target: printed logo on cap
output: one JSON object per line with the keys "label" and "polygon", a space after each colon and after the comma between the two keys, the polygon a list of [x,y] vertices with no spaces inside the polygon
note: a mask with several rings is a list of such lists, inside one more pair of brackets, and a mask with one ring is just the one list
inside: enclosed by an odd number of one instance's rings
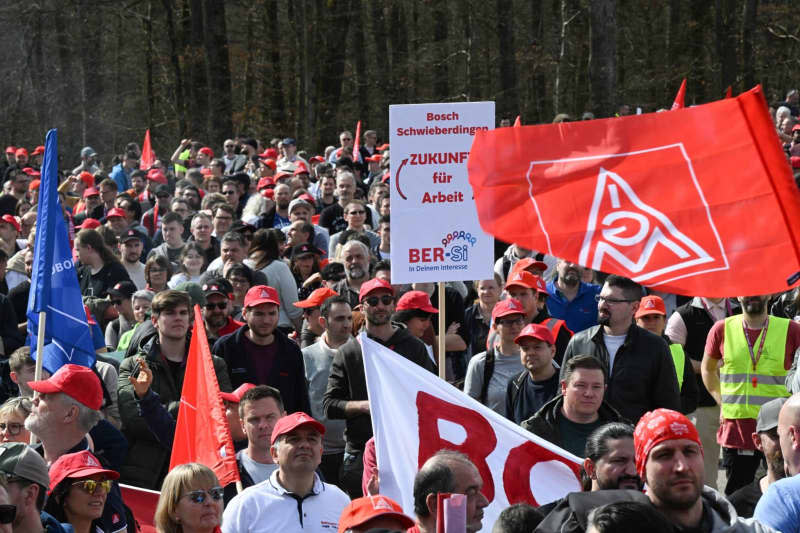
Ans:
{"label": "printed logo on cap", "polygon": [[689,433],[689,430],[685,423],[674,422],[670,424],[670,430],[676,435],[684,435]]}
{"label": "printed logo on cap", "polygon": [[516,273],[514,276],[513,281],[521,281],[522,279],[522,277],[520,273]]}
{"label": "printed logo on cap", "polygon": [[518,307],[517,303],[513,300],[509,300],[508,307],[512,309],[518,309]]}
{"label": "printed logo on cap", "polygon": [[262,289],[261,292],[261,298],[270,298],[270,294],[269,293],[266,289]]}
{"label": "printed logo on cap", "polygon": [[383,510],[394,511],[394,509],[388,501],[384,497],[380,495],[372,496],[371,495],[370,499],[374,509],[377,510]]}
{"label": "printed logo on cap", "polygon": [[87,454],[86,456],[85,454],[85,460],[86,466],[99,467],[101,466],[93,456]]}
{"label": "printed logo on cap", "polygon": [[655,302],[652,300],[647,300],[645,303],[645,308],[650,309],[655,308]]}

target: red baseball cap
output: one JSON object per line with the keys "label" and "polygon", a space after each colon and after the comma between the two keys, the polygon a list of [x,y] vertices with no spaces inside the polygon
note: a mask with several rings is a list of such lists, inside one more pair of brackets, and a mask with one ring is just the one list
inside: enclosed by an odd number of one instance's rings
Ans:
{"label": "red baseball cap", "polygon": [[251,389],[256,387],[256,385],[251,383],[244,383],[232,392],[230,393],[224,392],[220,392],[220,397],[225,401],[233,403],[240,403],[243,396],[247,391]]}
{"label": "red baseball cap", "polygon": [[281,179],[286,178],[292,177],[293,175],[292,173],[284,171],[281,171],[276,173],[274,177],[276,181],[276,182]]}
{"label": "red baseball cap", "polygon": [[298,163],[295,169],[293,174],[296,176],[302,174],[309,174],[309,171],[305,165],[301,163]]}
{"label": "red baseball cap", "polygon": [[266,176],[268,177],[263,177],[259,179],[257,186],[257,190],[261,190],[267,187],[272,186],[275,184],[273,177]]}
{"label": "red baseball cap", "polygon": [[376,148],[377,151],[381,152],[387,149],[389,149],[390,146],[389,143],[385,143],[377,147]]}
{"label": "red baseball cap", "polygon": [[15,156],[18,157],[21,155],[28,156],[28,153],[26,149],[21,147],[22,148],[18,148],[15,152]]}
{"label": "red baseball cap", "polygon": [[316,162],[320,163],[325,161],[325,160],[322,156],[316,155],[309,159],[309,162]]}
{"label": "red baseball cap", "polygon": [[115,207],[107,211],[106,218],[119,217],[125,218],[126,216],[125,212],[121,208]]}
{"label": "red baseball cap", "polygon": [[262,158],[261,161],[262,163],[272,169],[273,171],[276,170],[277,166],[275,159],[271,158]]}
{"label": "red baseball cap", "polygon": [[555,345],[555,339],[549,328],[541,324],[527,324],[522,330],[518,336],[514,340],[515,344],[519,344],[521,339],[526,338],[531,338],[543,341],[551,345]]}
{"label": "red baseball cap", "polygon": [[39,189],[41,183],[40,179],[34,179],[30,182],[29,186],[29,190],[33,191]]}
{"label": "red baseball cap", "polygon": [[24,169],[23,167],[23,172],[27,175],[33,177],[39,177],[41,176],[41,172],[34,169],[30,167],[25,167]]}
{"label": "red baseball cap", "polygon": [[299,427],[306,425],[310,425],[322,435],[325,433],[325,426],[304,412],[296,412],[279,419],[274,427],[271,438],[271,444],[274,444],[279,437],[290,432]]}
{"label": "red baseball cap", "polygon": [[395,518],[400,524],[404,531],[414,526],[416,521],[404,514],[400,505],[392,499],[382,495],[374,495],[358,498],[350,502],[343,510],[339,519],[338,533],[343,533],[348,530],[356,528],[365,524],[371,520],[380,517]]}
{"label": "red baseball cap", "polygon": [[32,390],[42,393],[49,394],[60,392],[65,394],[89,408],[95,410],[99,410],[102,404],[103,396],[101,384],[98,377],[90,368],[73,364],[65,364],[47,380],[33,381],[27,383]]}
{"label": "red baseball cap", "polygon": [[19,221],[14,216],[9,214],[5,214],[0,217],[0,221],[10,224],[15,228],[17,232],[21,232],[21,227]]}
{"label": "red baseball cap", "polygon": [[86,171],[82,171],[77,177],[84,183],[85,187],[89,188],[94,187],[95,183],[95,179],[93,175]]}
{"label": "red baseball cap", "polygon": [[148,171],[146,176],[148,180],[150,180],[160,184],[167,184],[167,179],[164,173],[159,169],[152,169]]}
{"label": "red baseball cap", "polygon": [[293,305],[299,308],[312,308],[321,306],[328,298],[339,295],[338,293],[327,287],[322,287],[315,290],[304,300],[293,303]]}
{"label": "red baseball cap", "polygon": [[548,267],[546,263],[542,262],[530,257],[526,257],[521,259],[515,263],[512,269],[512,273],[521,270],[526,270],[532,268],[541,272],[546,271]]}
{"label": "red baseball cap", "polygon": [[537,290],[538,288],[536,276],[526,270],[521,270],[516,272],[511,273],[505,285],[505,289],[514,286]]}
{"label": "red baseball cap", "polygon": [[499,318],[515,314],[519,314],[524,315],[525,313],[523,306],[517,299],[512,298],[508,298],[498,302],[494,307],[492,311],[492,322]]}
{"label": "red baseball cap", "polygon": [[86,218],[81,225],[76,226],[76,228],[81,229],[94,229],[100,227],[101,223],[97,220],[93,218]]}
{"label": "red baseball cap", "polygon": [[100,195],[98,194],[100,194],[99,190],[95,187],[88,187],[84,190],[83,195],[84,200],[90,196]]}
{"label": "red baseball cap", "polygon": [[418,310],[430,313],[438,313],[439,311],[433,306],[427,293],[423,291],[413,290],[405,293],[398,300],[396,306],[396,310]]}
{"label": "red baseball cap", "polygon": [[41,155],[45,153],[45,147],[42,145],[40,145],[35,148],[31,154],[32,156]]}
{"label": "red baseball cap", "polygon": [[278,159],[279,154],[276,148],[267,148],[261,155],[261,156],[274,159]]}
{"label": "red baseball cap", "polygon": [[271,287],[264,285],[256,285],[249,289],[245,296],[244,303],[244,308],[248,308],[267,303],[271,303],[280,306],[280,300],[277,290]]}
{"label": "red baseball cap", "polygon": [[198,150],[198,153],[201,153],[208,156],[209,158],[213,158],[214,154],[213,150],[209,147],[203,147]]}
{"label": "red baseball cap", "polygon": [[655,314],[666,316],[666,312],[665,303],[661,297],[653,295],[649,295],[642,298],[635,316],[637,319],[643,316]]}
{"label": "red baseball cap", "polygon": [[359,302],[361,301],[373,291],[382,289],[390,291],[393,296],[394,294],[394,289],[391,284],[381,279],[377,278],[373,278],[362,284],[359,293]]}
{"label": "red baseball cap", "polygon": [[6,148],[5,153],[10,153],[15,154],[17,149],[15,146],[9,146],[7,147]]}
{"label": "red baseball cap", "polygon": [[97,474],[101,474],[116,481],[120,476],[118,472],[109,469],[103,468],[99,460],[88,450],[78,452],[65,454],[59,457],[50,467],[49,472],[50,480],[49,493],[62,481],[67,478],[73,478],[82,479]]}
{"label": "red baseball cap", "polygon": [[380,162],[382,158],[383,157],[379,154],[377,153],[373,155],[366,158],[365,159],[366,161],[371,162]]}

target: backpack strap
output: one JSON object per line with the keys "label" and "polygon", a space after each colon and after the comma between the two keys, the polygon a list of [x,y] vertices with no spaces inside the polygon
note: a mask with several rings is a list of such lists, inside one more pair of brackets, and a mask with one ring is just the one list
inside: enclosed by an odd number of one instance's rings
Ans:
{"label": "backpack strap", "polygon": [[495,362],[495,354],[493,349],[489,349],[486,353],[483,376],[483,381],[479,401],[485,405],[487,400],[489,384],[489,382],[494,372]]}

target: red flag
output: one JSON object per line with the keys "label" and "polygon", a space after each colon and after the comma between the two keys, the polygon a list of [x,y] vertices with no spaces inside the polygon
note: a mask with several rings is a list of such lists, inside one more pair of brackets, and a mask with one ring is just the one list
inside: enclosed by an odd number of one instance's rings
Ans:
{"label": "red flag", "polygon": [[599,271],[627,276],[641,283],[671,293],[715,297],[768,294],[787,290],[800,268],[800,240],[791,227],[800,219],[800,198],[759,86],[737,97],[690,108],[679,114],[654,113],[610,119],[525,127],[525,131],[504,129],[477,132],[467,164],[482,229],[501,239],[576,262]]}
{"label": "red flag", "polygon": [[732,96],[732,86],[728,86],[725,92],[725,94],[724,98],[731,98]]}
{"label": "red flag", "polygon": [[677,94],[670,110],[680,109],[684,108],[686,85],[687,81],[685,77],[681,84]]}
{"label": "red flag", "polygon": [[131,510],[136,519],[137,524],[141,533],[156,533],[156,528],[154,522],[154,517],[160,495],[160,492],[141,488],[123,484],[119,484],[123,499],[125,503]]}
{"label": "red flag", "polygon": [[361,121],[357,122],[355,137],[354,135],[353,154],[353,162],[358,162],[359,158],[359,151],[361,131]]}
{"label": "red flag", "polygon": [[521,118],[518,114],[514,122],[513,127],[520,127],[521,125]]}
{"label": "red flag", "polygon": [[155,154],[151,147],[150,134],[149,129],[147,129],[145,135],[142,147],[142,152],[140,162],[140,169],[147,170],[151,168],[155,161]]}
{"label": "red flag", "polygon": [[239,480],[234,448],[208,344],[202,315],[199,306],[195,305],[194,331],[192,336],[185,374],[170,463],[170,470],[178,465],[190,462],[198,462],[207,466],[215,472],[222,486]]}

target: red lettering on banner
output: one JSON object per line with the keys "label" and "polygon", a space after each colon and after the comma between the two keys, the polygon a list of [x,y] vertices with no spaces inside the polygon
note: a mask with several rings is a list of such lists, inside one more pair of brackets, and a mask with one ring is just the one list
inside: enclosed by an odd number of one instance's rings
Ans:
{"label": "red lettering on banner", "polygon": [[503,479],[504,488],[509,504],[526,503],[536,506],[540,505],[534,498],[530,484],[530,471],[536,463],[547,461],[558,461],[563,463],[575,473],[576,477],[580,478],[580,466],[533,442],[528,441],[510,450],[504,466]]}
{"label": "red lettering on banner", "polygon": [[409,263],[413,263],[420,262],[427,263],[439,261],[444,261],[444,248],[421,248],[423,249],[409,248]]}
{"label": "red lettering on banner", "polygon": [[[492,474],[486,461],[487,456],[496,448],[497,438],[491,424],[478,412],[443,400],[419,390],[416,400],[419,428],[419,444],[418,465],[420,469],[428,459],[441,449],[448,449],[464,453],[477,467],[484,483],[482,492],[490,503],[494,500],[494,486]],[[439,433],[438,424],[439,420],[445,420],[463,427],[467,436],[462,444],[455,444],[443,439]]]}

